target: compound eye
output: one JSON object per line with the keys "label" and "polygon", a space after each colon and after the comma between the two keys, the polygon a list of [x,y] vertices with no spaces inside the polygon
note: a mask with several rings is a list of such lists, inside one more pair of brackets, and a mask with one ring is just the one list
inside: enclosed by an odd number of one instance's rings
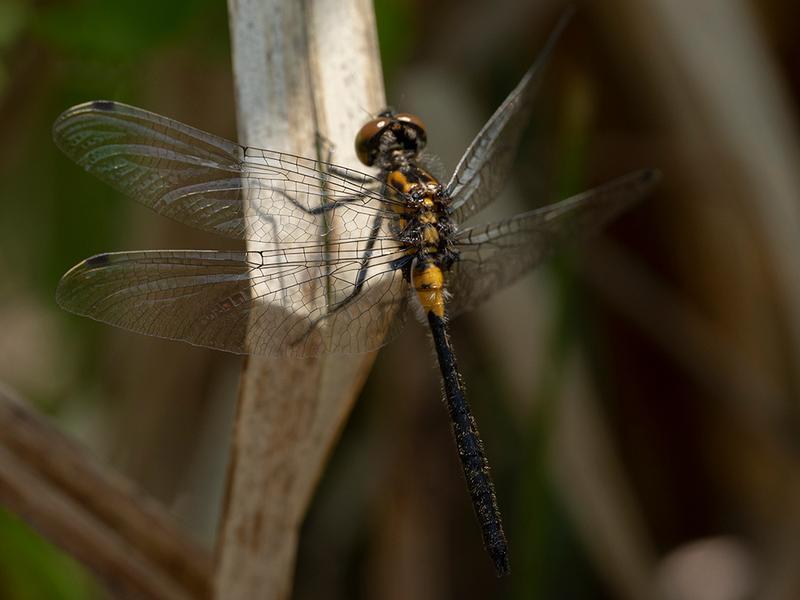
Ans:
{"label": "compound eye", "polygon": [[358,159],[365,165],[370,166],[374,164],[378,151],[380,140],[380,136],[383,131],[391,122],[389,118],[381,117],[367,122],[359,131],[355,140],[355,148]]}
{"label": "compound eye", "polygon": [[427,136],[426,127],[420,118],[415,115],[407,113],[400,113],[395,116],[396,120],[409,125],[417,131],[417,140],[418,150],[422,150],[426,144]]}

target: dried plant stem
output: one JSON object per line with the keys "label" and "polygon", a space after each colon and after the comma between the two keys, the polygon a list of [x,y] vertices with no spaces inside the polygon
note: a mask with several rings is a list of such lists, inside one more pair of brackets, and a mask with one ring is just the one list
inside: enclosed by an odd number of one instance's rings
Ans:
{"label": "dried plant stem", "polygon": [[[690,199],[683,223],[698,222],[704,229],[703,254],[689,266],[697,278],[711,278],[727,263],[712,264],[706,273],[701,267],[720,255],[744,275],[746,266],[737,265],[730,251],[734,239],[714,235],[726,218],[748,237],[744,260],[756,255],[763,269],[761,286],[742,276],[728,284],[764,307],[763,312],[773,311],[769,323],[755,322],[755,311],[726,312],[734,317],[727,326],[743,338],[738,344],[757,356],[771,341],[763,337],[767,331],[786,345],[788,379],[792,390],[800,387],[800,273],[797,258],[800,254],[800,175],[796,167],[800,159],[800,141],[781,78],[749,4],[717,0],[701,3],[650,0],[646,2],[616,0],[591,6],[607,23],[614,41],[624,46],[624,53],[648,64],[648,70],[630,78],[653,86],[653,99],[667,121],[670,137],[684,148],[684,168],[698,197]],[[767,308],[767,296],[777,300]],[[706,287],[705,280],[694,285]]]}
{"label": "dried plant stem", "polygon": [[[250,357],[243,372],[226,493],[217,552],[216,597],[228,599],[287,598],[290,592],[299,528],[325,462],[367,374],[375,355],[299,360],[268,360]],[[240,141],[247,145],[270,148],[306,156],[316,156],[320,136],[333,144],[336,163],[354,167],[353,138],[367,111],[377,111],[384,103],[373,11],[369,0],[324,1],[264,0],[229,0]]]}
{"label": "dried plant stem", "polygon": [[103,467],[24,404],[0,389],[0,503],[24,518],[46,537],[89,567],[118,595],[173,599],[206,598],[211,594],[209,577],[211,558],[205,550],[193,543],[177,530],[171,518],[153,501],[145,497],[128,481]]}

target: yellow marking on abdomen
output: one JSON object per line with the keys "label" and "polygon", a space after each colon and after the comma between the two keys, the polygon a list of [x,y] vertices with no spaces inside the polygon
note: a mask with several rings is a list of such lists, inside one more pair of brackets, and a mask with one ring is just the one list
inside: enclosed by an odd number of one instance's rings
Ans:
{"label": "yellow marking on abdomen", "polygon": [[438,231],[435,227],[430,225],[423,228],[423,241],[426,246],[430,246],[434,247],[438,246],[440,238]]}
{"label": "yellow marking on abdomen", "polygon": [[430,263],[415,268],[413,275],[413,284],[418,296],[420,302],[426,314],[430,312],[443,319],[445,306],[444,293],[444,276],[442,270],[434,264]]}
{"label": "yellow marking on abdomen", "polygon": [[435,213],[429,211],[425,211],[420,214],[419,218],[419,222],[426,225],[431,224],[437,223],[438,219]]}

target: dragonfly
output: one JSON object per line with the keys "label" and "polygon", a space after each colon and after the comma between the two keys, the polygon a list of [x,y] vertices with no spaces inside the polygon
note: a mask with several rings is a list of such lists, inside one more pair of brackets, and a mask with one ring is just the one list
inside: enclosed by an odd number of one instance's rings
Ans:
{"label": "dragonfly", "polygon": [[230,352],[278,357],[306,357],[329,353],[357,353],[375,350],[395,337],[413,312],[428,326],[443,380],[444,396],[458,453],[484,544],[499,577],[509,572],[508,545],[484,447],[466,395],[449,334],[449,320],[477,306],[546,259],[563,240],[596,231],[651,190],[659,178],[657,170],[643,169],[559,202],[486,225],[461,227],[497,197],[509,175],[521,134],[530,117],[534,93],[566,21],[563,17],[522,79],[473,140],[445,185],[419,164],[428,138],[420,117],[387,109],[365,124],[356,136],[356,154],[371,173],[272,150],[246,147],[145,110],[112,101],[94,101],[72,107],[57,118],[53,128],[56,145],[81,167],[125,194],[165,216],[198,229],[249,242],[248,251],[172,250],[102,253],[77,264],[61,278],[56,301],[66,310],[132,331]]}

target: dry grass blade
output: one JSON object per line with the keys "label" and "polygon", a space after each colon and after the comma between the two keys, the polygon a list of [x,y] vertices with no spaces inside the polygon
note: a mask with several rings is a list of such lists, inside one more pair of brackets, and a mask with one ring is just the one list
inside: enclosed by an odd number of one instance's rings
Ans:
{"label": "dry grass blade", "polygon": [[204,598],[210,595],[209,571],[212,557],[177,530],[172,520],[157,504],[146,498],[129,482],[104,468],[18,400],[0,389],[0,503],[22,516],[45,536],[92,569],[117,594],[175,599]]}
{"label": "dry grass blade", "polygon": [[653,576],[656,562],[656,549],[647,529],[644,515],[637,505],[634,491],[619,457],[615,451],[608,426],[598,408],[587,369],[579,354],[575,353],[567,362],[564,380],[568,382],[560,398],[550,450],[550,463],[555,480],[579,531],[590,553],[622,599],[656,598]]}
{"label": "dry grass blade", "polygon": [[[299,532],[307,505],[332,447],[361,388],[375,354],[350,357],[328,357],[304,360],[267,360],[249,357],[243,374],[218,549],[216,587],[217,598],[288,598]],[[230,0],[229,5],[238,109],[240,141],[248,145],[278,149],[305,156],[316,156],[320,136],[333,144],[336,164],[354,166],[353,137],[364,118],[364,109],[377,112],[384,102],[372,5],[364,0],[341,2],[246,1]]]}
{"label": "dry grass blade", "polygon": [[[692,266],[696,272],[697,288],[732,284],[721,276],[732,278],[730,266],[744,273],[734,283],[743,300],[764,305],[765,287],[778,302],[770,323],[755,323],[755,314],[736,314],[729,327],[743,337],[741,345],[751,345],[754,353],[765,340],[753,339],[756,335],[781,337],[790,363],[786,373],[797,390],[800,373],[800,275],[797,258],[800,254],[800,175],[796,167],[800,159],[800,144],[796,135],[797,127],[786,99],[787,94],[754,15],[746,3],[721,0],[699,4],[654,0],[645,3],[616,0],[596,8],[608,22],[611,33],[625,48],[625,54],[634,53],[649,70],[638,78],[654,92],[652,97],[668,124],[671,140],[681,151],[683,172],[665,173],[667,180],[691,183],[695,195],[673,210],[685,210],[684,227],[700,226],[704,229],[703,257],[697,256]],[[731,265],[733,240],[728,231],[748,236],[745,257],[752,262],[756,256],[764,270],[761,286],[747,280],[745,266]],[[721,262],[704,272],[703,265],[712,262],[712,256]]]}

